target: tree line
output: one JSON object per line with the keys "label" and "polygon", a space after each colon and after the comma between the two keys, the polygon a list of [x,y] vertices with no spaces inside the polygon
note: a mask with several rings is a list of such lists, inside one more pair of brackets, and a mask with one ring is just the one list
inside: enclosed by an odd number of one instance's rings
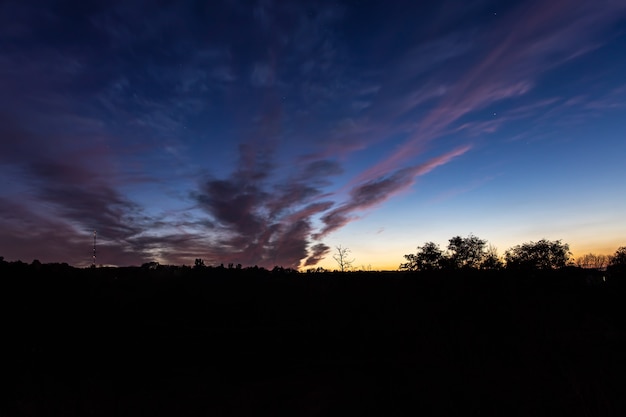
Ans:
{"label": "tree line", "polygon": [[404,255],[406,262],[399,265],[399,269],[405,271],[428,271],[452,269],[458,270],[469,269],[492,270],[506,269],[517,270],[551,270],[558,269],[568,266],[577,266],[582,268],[603,269],[608,267],[619,268],[626,268],[626,247],[621,247],[612,255],[606,255],[586,254],[574,260],[567,244],[559,240],[552,241],[545,239],[534,242],[528,242],[518,245],[506,250],[503,257],[499,256],[496,248],[487,244],[486,240],[471,234],[466,237],[456,236],[449,239],[447,249],[443,250],[439,245],[433,242],[425,242],[422,246],[418,246],[416,252]]}
{"label": "tree line", "polygon": [[[554,270],[569,266],[599,270],[611,269],[617,272],[626,272],[626,246],[619,247],[614,254],[608,255],[589,253],[573,259],[568,245],[560,240],[551,241],[546,239],[528,242],[512,247],[505,251],[503,256],[499,255],[497,249],[485,240],[471,234],[466,237],[457,236],[450,238],[445,250],[432,241],[426,242],[413,253],[404,255],[406,262],[399,264],[399,271],[476,270]],[[240,264],[229,263],[227,267],[222,264],[218,266],[207,266],[202,258],[196,258],[193,267],[187,266],[161,265],[157,262],[147,262],[138,267],[113,268],[117,270],[155,270],[182,273],[186,271],[222,273],[226,272],[281,275],[299,273],[296,269],[275,266],[272,270],[257,266],[244,267]],[[57,271],[75,269],[66,263],[41,264],[36,258],[30,265],[21,261],[8,262],[0,255],[0,268],[18,269],[28,267],[38,271],[43,267]],[[335,272],[355,271],[352,266],[355,260],[349,258],[351,250],[340,245],[336,248],[337,252],[333,257],[340,267]],[[332,272],[322,267],[308,268],[306,273],[319,273]],[[361,272],[372,272],[371,266],[362,266]]]}

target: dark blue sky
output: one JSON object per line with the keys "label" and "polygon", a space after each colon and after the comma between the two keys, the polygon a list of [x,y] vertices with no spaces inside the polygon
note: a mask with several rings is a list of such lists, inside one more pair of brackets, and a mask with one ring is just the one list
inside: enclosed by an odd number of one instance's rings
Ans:
{"label": "dark blue sky", "polygon": [[626,243],[626,169],[623,161],[626,150],[626,0],[576,0],[497,2],[480,1],[406,2],[359,1],[305,2],[231,0],[202,2],[43,2],[4,1],[0,6],[0,174],[5,181],[0,192],[0,254],[6,258],[89,264],[92,230],[99,232],[99,264],[135,265],[152,260],[174,264],[189,264],[199,257],[210,263],[295,267],[334,266],[329,250],[339,244],[351,248],[358,265],[395,269],[404,255],[429,240],[445,245],[451,236],[473,233],[492,242],[501,251],[528,240],[563,239],[577,255],[590,251],[608,253]]}

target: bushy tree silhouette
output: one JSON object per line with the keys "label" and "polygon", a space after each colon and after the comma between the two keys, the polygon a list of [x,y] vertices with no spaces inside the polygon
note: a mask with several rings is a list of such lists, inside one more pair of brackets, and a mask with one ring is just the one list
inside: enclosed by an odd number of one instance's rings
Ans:
{"label": "bushy tree silhouette", "polygon": [[489,245],[485,252],[482,260],[480,265],[480,269],[489,270],[498,270],[503,268],[504,264],[499,255],[498,254],[497,250],[493,245]]}
{"label": "bushy tree silhouette", "polygon": [[610,261],[607,270],[618,275],[622,276],[622,281],[626,276],[626,245],[618,248],[614,254],[610,257]]}
{"label": "bushy tree silhouette", "polygon": [[419,271],[438,270],[443,268],[445,262],[445,258],[442,251],[439,246],[439,245],[433,242],[427,242],[422,246],[418,246],[416,254],[408,254],[403,257],[408,261],[399,266],[399,270],[414,271]]}
{"label": "bushy tree silhouette", "polygon": [[159,267],[159,263],[155,261],[150,261],[152,262],[147,262],[141,265],[141,268],[145,269],[149,269],[153,270],[158,268]]}
{"label": "bushy tree silhouette", "polygon": [[471,234],[465,238],[458,236],[449,239],[449,244],[447,248],[449,253],[447,257],[450,266],[455,269],[459,269],[478,268],[482,262],[486,254],[485,249],[486,241]]}
{"label": "bushy tree silhouette", "polygon": [[610,265],[613,266],[622,266],[622,267],[626,266],[626,246],[625,246],[618,248],[614,255],[613,254],[610,258]]}
{"label": "bushy tree silhouette", "polygon": [[562,268],[566,266],[570,257],[569,245],[561,242],[561,240],[551,241],[544,239],[537,242],[529,242],[518,245],[506,251],[505,255],[506,265],[508,269],[529,269],[546,270]]}

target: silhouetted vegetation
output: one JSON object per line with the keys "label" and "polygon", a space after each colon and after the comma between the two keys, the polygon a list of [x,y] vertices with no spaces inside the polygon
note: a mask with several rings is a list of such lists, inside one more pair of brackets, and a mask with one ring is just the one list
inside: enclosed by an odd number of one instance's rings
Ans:
{"label": "silhouetted vegetation", "polygon": [[350,260],[349,257],[351,252],[349,248],[343,247],[340,245],[336,247],[336,253],[332,256],[339,266],[341,272],[349,271],[355,260],[355,259]]}
{"label": "silhouetted vegetation", "polygon": [[625,247],[621,247],[617,249],[615,253],[610,257],[609,262],[608,270],[616,274],[626,274],[626,245]]}
{"label": "silhouetted vegetation", "polygon": [[531,242],[516,246],[508,250],[505,254],[507,268],[531,270],[548,270],[562,268],[566,266],[570,257],[569,246],[558,241],[550,241],[543,239],[537,242]]}
{"label": "silhouetted vegetation", "polygon": [[[171,266],[150,262],[136,268],[74,268],[68,265],[0,261],[0,295],[6,321],[2,337],[8,350],[4,377],[11,382],[0,415],[12,416],[261,415],[499,415],[623,415],[626,365],[622,357],[626,347],[625,248],[619,248],[606,272],[562,265],[563,243],[522,246],[509,252],[509,259],[522,259],[516,268],[496,266],[497,253],[480,238],[452,238],[446,254],[430,243],[419,248],[406,272],[331,272],[318,268],[303,273],[280,267],[209,266],[198,257],[192,266]],[[549,262],[537,261],[532,248],[548,256]]]}
{"label": "silhouetted vegetation", "polygon": [[576,266],[587,269],[605,269],[608,265],[610,261],[610,256],[602,254],[598,254],[588,253],[576,259],[575,264]]}
{"label": "silhouetted vegetation", "polygon": [[439,246],[433,242],[427,242],[422,246],[418,247],[416,253],[404,255],[407,262],[400,265],[398,269],[410,271],[457,270],[497,270],[505,267],[511,270],[549,270],[563,268],[569,264],[570,256],[569,246],[559,241],[550,241],[543,239],[537,242],[529,242],[510,248],[505,252],[504,261],[500,258],[495,247],[487,245],[487,241],[470,234],[467,238],[456,236],[450,239],[446,252],[442,251]]}
{"label": "silhouetted vegetation", "polygon": [[408,254],[404,256],[407,261],[406,263],[400,265],[399,270],[415,271],[429,271],[442,269],[446,263],[443,253],[439,246],[433,242],[427,242],[422,246],[417,248],[416,254]]}

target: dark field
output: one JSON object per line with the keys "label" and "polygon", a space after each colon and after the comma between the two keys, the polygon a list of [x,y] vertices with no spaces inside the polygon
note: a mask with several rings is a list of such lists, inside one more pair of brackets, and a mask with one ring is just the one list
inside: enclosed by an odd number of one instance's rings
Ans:
{"label": "dark field", "polygon": [[1,410],[2,416],[252,416],[256,415],[321,416],[487,415],[508,416],[626,416],[624,396],[626,385],[626,287],[618,276],[595,274],[573,269],[545,274],[513,274],[505,272],[442,273],[433,275],[398,273],[295,274],[255,270],[146,268],[78,270],[57,265],[6,267],[1,280],[4,358],[2,374],[7,383]]}

